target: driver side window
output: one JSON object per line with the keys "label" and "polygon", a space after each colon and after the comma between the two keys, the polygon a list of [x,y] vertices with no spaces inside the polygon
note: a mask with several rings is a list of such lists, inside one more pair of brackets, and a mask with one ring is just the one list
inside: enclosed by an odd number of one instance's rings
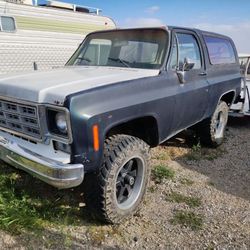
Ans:
{"label": "driver side window", "polygon": [[194,65],[193,69],[200,69],[202,65],[201,62],[201,55],[199,47],[196,39],[193,35],[189,34],[181,33],[177,33],[176,35],[178,43],[178,52],[179,65],[183,65],[184,64],[184,60],[185,58],[191,61]]}

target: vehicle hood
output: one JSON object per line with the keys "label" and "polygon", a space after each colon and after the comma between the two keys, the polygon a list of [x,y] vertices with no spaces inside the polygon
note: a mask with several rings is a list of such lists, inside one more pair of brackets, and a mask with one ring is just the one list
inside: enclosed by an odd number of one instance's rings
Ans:
{"label": "vehicle hood", "polygon": [[33,102],[63,105],[66,96],[75,93],[106,85],[113,84],[124,81],[132,80],[147,77],[159,75],[159,70],[135,69],[128,68],[106,67],[80,66],[76,67],[69,66],[63,68],[46,71],[35,72],[2,76],[0,78],[0,96],[19,99]]}

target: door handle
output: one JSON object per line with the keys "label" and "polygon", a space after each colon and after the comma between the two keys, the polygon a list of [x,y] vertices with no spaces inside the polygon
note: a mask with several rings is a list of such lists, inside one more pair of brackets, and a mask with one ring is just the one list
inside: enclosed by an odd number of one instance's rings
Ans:
{"label": "door handle", "polygon": [[203,72],[199,73],[199,76],[206,76],[208,74],[206,72]]}

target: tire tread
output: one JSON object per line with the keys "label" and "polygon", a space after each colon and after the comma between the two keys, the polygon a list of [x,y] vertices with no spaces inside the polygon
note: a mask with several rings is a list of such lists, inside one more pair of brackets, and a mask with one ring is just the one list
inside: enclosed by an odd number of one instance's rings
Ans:
{"label": "tire tread", "polygon": [[133,149],[133,147],[140,147],[145,152],[145,156],[148,161],[149,159],[149,146],[145,142],[138,138],[127,135],[119,134],[118,135],[114,135],[106,139],[104,145],[103,160],[100,168],[98,173],[94,173],[90,174],[86,179],[84,187],[85,191],[84,193],[87,207],[94,218],[102,221],[106,223],[115,224],[119,223],[122,218],[116,215],[111,208],[112,201],[106,199],[107,186],[111,169],[113,168],[115,163],[115,159],[120,157],[125,152]]}

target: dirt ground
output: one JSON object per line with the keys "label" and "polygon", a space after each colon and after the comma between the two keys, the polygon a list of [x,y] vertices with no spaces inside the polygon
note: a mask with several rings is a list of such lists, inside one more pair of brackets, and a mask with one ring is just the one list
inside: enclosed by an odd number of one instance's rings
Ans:
{"label": "dirt ground", "polygon": [[[128,249],[183,249],[250,249],[250,119],[233,118],[229,120],[225,143],[219,149],[212,149],[202,148],[194,142],[191,137],[186,134],[179,135],[166,143],[152,150],[152,167],[165,166],[175,172],[173,177],[164,179],[159,183],[152,178],[144,203],[140,212],[121,225],[117,226],[106,226],[90,220],[84,209],[84,205],[77,195],[75,202],[68,206],[80,206],[81,216],[80,222],[64,225],[49,225],[38,233],[31,230],[25,231],[19,235],[12,234],[5,230],[0,231],[0,249]],[[31,188],[39,187],[40,192],[35,193],[53,201],[56,191],[37,180]],[[66,196],[72,195],[73,191],[64,191]]]}

